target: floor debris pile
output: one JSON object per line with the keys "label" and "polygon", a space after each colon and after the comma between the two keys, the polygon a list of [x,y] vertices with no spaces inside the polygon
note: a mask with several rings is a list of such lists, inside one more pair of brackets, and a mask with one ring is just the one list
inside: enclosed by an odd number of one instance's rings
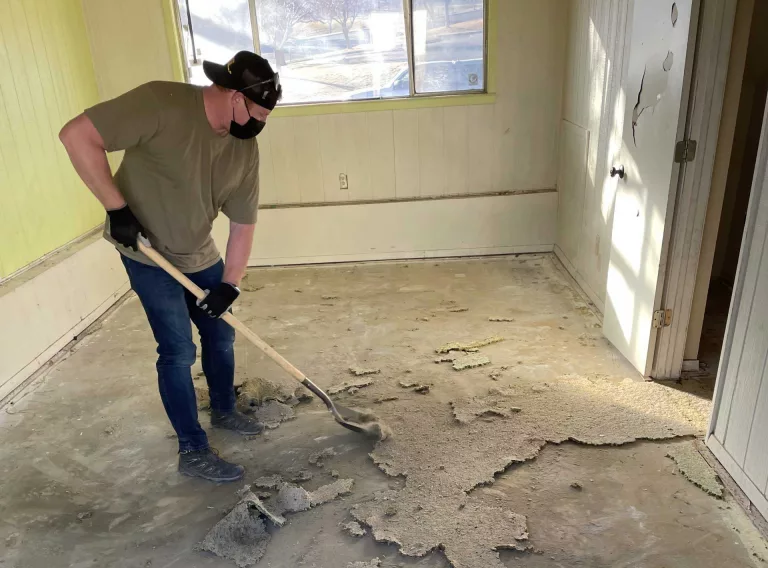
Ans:
{"label": "floor debris pile", "polygon": [[[300,513],[351,493],[354,483],[354,479],[340,479],[310,492],[298,485],[283,482],[278,475],[257,479],[252,486],[237,492],[242,498],[229,513],[211,529],[199,546],[200,549],[233,561],[240,568],[245,568],[255,565],[264,555],[271,538],[270,534],[267,530],[265,519],[277,527],[282,527],[286,522],[285,513]],[[278,489],[273,506],[267,507],[251,489],[255,487],[274,489]]]}

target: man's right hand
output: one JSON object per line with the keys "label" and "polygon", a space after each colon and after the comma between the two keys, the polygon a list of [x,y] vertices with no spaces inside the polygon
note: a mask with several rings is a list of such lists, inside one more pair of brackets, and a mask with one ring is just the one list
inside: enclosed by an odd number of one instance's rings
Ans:
{"label": "man's right hand", "polygon": [[140,233],[147,235],[144,229],[127,204],[121,208],[113,210],[108,210],[110,225],[110,236],[118,243],[135,251],[138,250],[137,238]]}

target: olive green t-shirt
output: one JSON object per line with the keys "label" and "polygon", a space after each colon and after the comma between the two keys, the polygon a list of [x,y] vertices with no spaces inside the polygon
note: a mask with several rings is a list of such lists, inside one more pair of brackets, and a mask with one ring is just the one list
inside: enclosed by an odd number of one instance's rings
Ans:
{"label": "olive green t-shirt", "polygon": [[[212,224],[220,210],[234,223],[251,224],[256,223],[259,191],[259,155],[256,139],[242,140],[229,135],[221,136],[212,129],[206,117],[202,88],[182,83],[150,82],[114,99],[97,105],[85,111],[102,137],[107,151],[125,150],[125,156],[113,179],[135,215],[142,224],[152,245],[180,270],[190,273],[206,269],[219,261],[220,255],[211,237]],[[118,250],[127,257],[149,265],[153,263],[142,254],[118,245]],[[114,243],[109,236],[108,221],[104,236]]]}

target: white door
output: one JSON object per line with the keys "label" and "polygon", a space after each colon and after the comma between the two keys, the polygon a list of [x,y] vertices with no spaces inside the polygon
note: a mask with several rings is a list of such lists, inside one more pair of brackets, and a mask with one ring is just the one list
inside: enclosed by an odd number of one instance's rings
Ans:
{"label": "white door", "polygon": [[722,464],[762,514],[768,518],[768,368],[765,364],[768,360],[768,174],[768,109],[763,124],[763,129],[732,301],[715,392],[713,411],[707,444]]}
{"label": "white door", "polygon": [[672,216],[671,211],[678,182],[679,164],[675,163],[675,146],[684,133],[699,6],[699,0],[635,0],[632,4],[628,23],[626,71],[622,86],[625,103],[624,130],[620,157],[617,161],[617,176],[625,175],[618,183],[612,233],[612,244],[607,281],[604,327],[604,334],[641,373],[649,375],[654,344],[653,315],[661,300],[662,269]]}

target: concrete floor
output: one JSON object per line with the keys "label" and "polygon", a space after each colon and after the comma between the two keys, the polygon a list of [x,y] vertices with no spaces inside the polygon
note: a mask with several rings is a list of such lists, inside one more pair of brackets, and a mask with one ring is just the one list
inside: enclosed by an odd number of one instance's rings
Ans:
{"label": "concrete floor", "polygon": [[[221,453],[247,466],[247,480],[309,468],[315,477],[304,484],[310,490],[332,481],[331,470],[356,480],[352,495],[290,517],[287,526],[276,531],[259,566],[337,568],[379,557],[382,566],[450,567],[470,567],[764,567],[768,549],[735,503],[710,497],[679,474],[666,453],[673,444],[686,444],[706,426],[707,391],[693,379],[672,387],[643,383],[601,336],[598,322],[550,257],[534,257],[265,270],[251,272],[236,314],[325,388],[349,379],[349,366],[379,367],[374,384],[353,395],[338,395],[347,405],[372,407],[395,429],[395,442],[378,446],[336,426],[318,402],[297,406],[297,418],[258,438],[247,440],[213,430],[211,440]],[[228,562],[193,548],[236,501],[241,484],[216,486],[176,474],[176,444],[156,391],[153,341],[140,306],[134,297],[121,306],[30,391],[0,414],[0,566],[27,568],[62,566],[183,567],[233,566]],[[461,442],[441,447],[446,460],[439,470],[492,479],[493,484],[472,482],[460,495],[477,512],[502,510],[525,516],[529,538],[468,555],[446,539],[421,556],[403,556],[395,540],[411,553],[404,538],[380,538],[404,528],[370,516],[377,538],[348,536],[338,525],[351,519],[351,510],[365,511],[384,490],[400,496],[410,491],[408,474],[388,477],[367,455],[386,456],[390,467],[418,458],[418,448],[409,448],[415,422],[426,440],[440,431]],[[493,388],[516,389],[523,385],[548,398],[541,389],[579,394],[565,419],[555,412],[541,421],[559,434],[542,433],[528,457],[514,464],[519,438],[532,442],[528,398],[517,393],[522,412],[505,416],[483,414],[467,427],[453,421],[450,408],[464,397],[483,397]],[[598,435],[568,422],[581,411],[590,412],[598,429],[600,409],[616,403],[623,389],[640,399],[647,389],[650,404],[621,401],[644,420],[627,423],[619,445],[601,445]],[[434,349],[446,342],[478,339],[501,334],[507,340],[480,350],[493,361],[489,366],[462,371],[434,362]],[[243,341],[237,341],[239,379],[258,376],[284,382],[281,371]],[[307,465],[310,453],[330,447],[338,452],[321,467]],[[401,380],[431,383],[431,392],[424,396],[398,386]],[[446,502],[426,483],[427,506]],[[472,453],[479,447],[488,447],[488,463]],[[651,435],[655,421],[669,433]],[[423,517],[424,526],[437,523],[441,517]],[[373,399],[390,396],[399,400],[375,404]],[[493,317],[512,318],[515,322],[489,322]],[[474,526],[460,527],[471,536]]]}

